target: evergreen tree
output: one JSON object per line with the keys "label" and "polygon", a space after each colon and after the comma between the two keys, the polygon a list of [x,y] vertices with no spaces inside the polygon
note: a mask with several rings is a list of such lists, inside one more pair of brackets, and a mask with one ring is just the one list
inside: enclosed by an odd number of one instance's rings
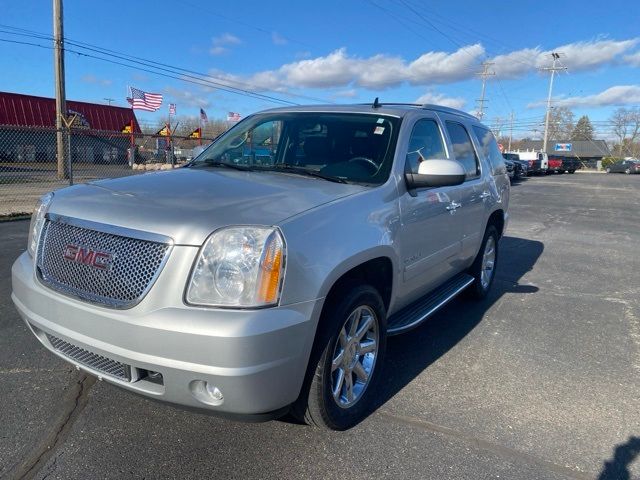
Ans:
{"label": "evergreen tree", "polygon": [[592,125],[587,115],[583,115],[578,121],[571,135],[571,140],[593,140],[594,130]]}

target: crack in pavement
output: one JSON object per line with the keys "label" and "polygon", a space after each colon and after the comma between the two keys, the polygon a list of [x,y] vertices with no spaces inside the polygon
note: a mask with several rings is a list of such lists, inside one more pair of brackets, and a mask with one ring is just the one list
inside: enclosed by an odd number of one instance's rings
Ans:
{"label": "crack in pavement", "polygon": [[23,480],[32,479],[62,444],[68,435],[73,424],[86,405],[89,391],[96,381],[94,377],[81,373],[71,385],[69,392],[62,403],[63,410],[56,421],[49,425],[48,431],[39,443],[34,446],[23,459],[18,461],[6,474],[8,479]]}
{"label": "crack in pavement", "polygon": [[472,435],[424,420],[413,417],[391,413],[386,411],[379,411],[377,415],[390,421],[394,421],[400,423],[424,430],[445,435],[462,441],[471,444],[474,448],[491,452],[507,459],[523,461],[523,462],[539,466],[546,469],[551,472],[563,475],[569,478],[577,480],[593,480],[597,476],[570,467],[557,464],[534,455],[479,438]]}

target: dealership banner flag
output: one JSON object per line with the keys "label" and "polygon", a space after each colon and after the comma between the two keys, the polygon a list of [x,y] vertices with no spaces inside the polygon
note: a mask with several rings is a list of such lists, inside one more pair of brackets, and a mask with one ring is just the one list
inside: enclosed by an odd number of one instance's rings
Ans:
{"label": "dealership banner flag", "polygon": [[124,125],[121,130],[121,133],[128,133],[128,134],[132,133],[132,126],[129,122],[129,124]]}
{"label": "dealership banner flag", "polygon": [[174,103],[170,103],[169,106],[169,115],[176,115],[176,104]]}
{"label": "dealership banner flag", "polygon": [[208,118],[206,112],[203,110],[205,109],[200,108],[200,117],[201,121],[206,122],[208,122]]}
{"label": "dealership banner flag", "polygon": [[234,122],[238,122],[241,118],[241,117],[240,113],[232,112],[228,112],[227,119],[227,121]]}
{"label": "dealership banner flag", "polygon": [[189,138],[194,139],[200,139],[202,134],[201,132],[201,128],[196,128],[189,136]]}
{"label": "dealership banner flag", "polygon": [[158,131],[157,130],[156,135],[165,136],[170,136],[171,134],[170,129],[166,125]]}

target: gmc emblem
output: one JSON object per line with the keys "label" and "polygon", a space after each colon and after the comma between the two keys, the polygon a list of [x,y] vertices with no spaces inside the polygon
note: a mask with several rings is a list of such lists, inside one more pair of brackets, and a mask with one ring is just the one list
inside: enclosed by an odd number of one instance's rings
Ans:
{"label": "gmc emblem", "polygon": [[113,258],[112,254],[108,252],[104,252],[93,250],[87,247],[69,244],[65,248],[63,254],[64,259],[89,266],[97,269],[106,270],[110,269]]}

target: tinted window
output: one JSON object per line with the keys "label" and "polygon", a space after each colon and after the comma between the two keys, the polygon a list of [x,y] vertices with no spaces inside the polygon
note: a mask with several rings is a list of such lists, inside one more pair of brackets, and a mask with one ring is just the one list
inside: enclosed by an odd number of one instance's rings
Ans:
{"label": "tinted window", "polygon": [[473,178],[479,175],[479,165],[477,157],[468,133],[462,125],[458,123],[448,121],[446,123],[450,138],[452,143],[455,159],[462,164],[466,172],[467,178]]}
{"label": "tinted window", "polygon": [[447,157],[440,129],[435,121],[430,119],[423,119],[416,122],[411,135],[407,155],[407,168],[414,173],[418,173],[418,166],[422,161],[426,161],[432,159],[446,159]]}
{"label": "tinted window", "polygon": [[499,174],[504,173],[504,158],[511,160],[519,160],[519,156],[516,154],[509,154],[509,153],[502,155],[500,151],[494,136],[490,130],[477,126],[473,126],[474,131],[482,147],[482,152],[487,160],[489,161],[493,174]]}

